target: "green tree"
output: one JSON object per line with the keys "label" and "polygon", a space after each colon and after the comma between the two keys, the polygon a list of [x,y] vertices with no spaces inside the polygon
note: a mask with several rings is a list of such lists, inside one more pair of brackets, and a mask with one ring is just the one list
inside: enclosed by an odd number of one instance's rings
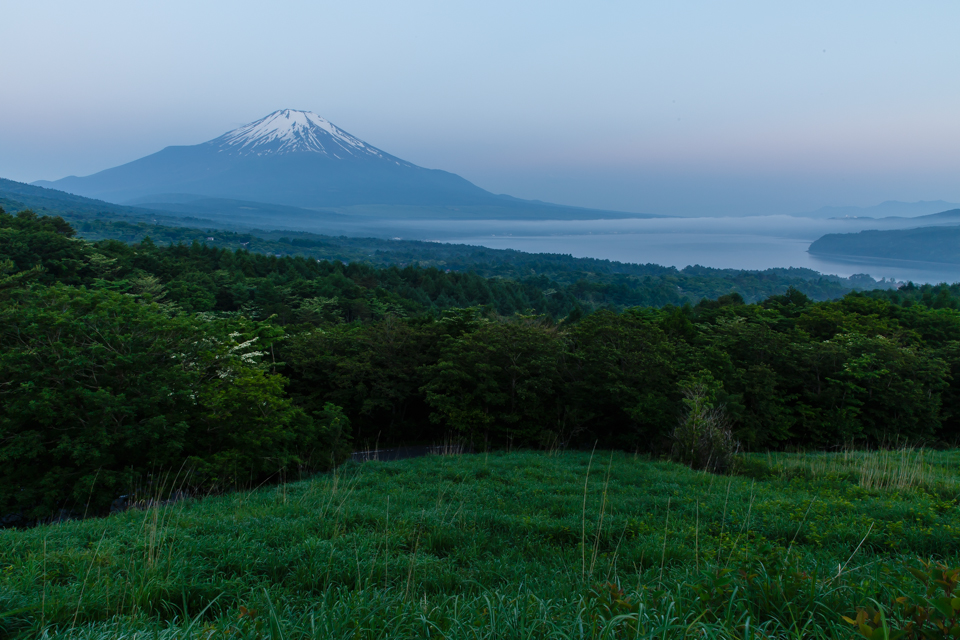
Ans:
{"label": "green tree", "polygon": [[637,309],[618,314],[603,310],[582,319],[569,330],[562,369],[564,382],[563,403],[565,423],[560,433],[564,442],[576,434],[582,442],[600,441],[605,445],[631,450],[655,447],[667,436],[675,421],[678,396],[674,388],[676,377],[673,349],[656,316]]}
{"label": "green tree", "polygon": [[557,403],[559,379],[558,363],[562,350],[562,340],[555,327],[543,323],[540,319],[520,316],[510,321],[487,321],[476,329],[458,336],[448,336],[442,346],[439,361],[426,370],[427,381],[423,388],[432,411],[431,419],[452,429],[476,443],[536,445],[543,431],[555,426],[560,418],[560,408]]}

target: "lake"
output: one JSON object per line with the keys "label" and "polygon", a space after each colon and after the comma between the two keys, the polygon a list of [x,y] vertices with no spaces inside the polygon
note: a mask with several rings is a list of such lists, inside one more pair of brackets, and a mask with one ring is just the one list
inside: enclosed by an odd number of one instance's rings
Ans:
{"label": "lake", "polygon": [[335,235],[368,236],[455,243],[539,253],[556,253],[634,263],[652,263],[680,268],[690,265],[751,270],[760,270],[776,267],[801,267],[840,276],[865,273],[874,277],[921,283],[960,282],[960,265],[884,260],[847,260],[818,258],[806,252],[810,243],[827,233],[852,233],[868,229],[891,229],[930,226],[907,218],[866,218],[818,219],[779,215],[775,216],[577,220],[455,220],[355,217],[349,224],[334,228],[327,223],[299,224],[290,227]]}
{"label": "lake", "polygon": [[803,267],[842,277],[864,272],[874,277],[919,282],[960,282],[960,266],[906,261],[838,260],[815,257],[807,252],[810,243],[826,233],[849,233],[867,229],[913,228],[919,225],[903,219],[882,221],[862,219],[820,220],[787,216],[767,216],[743,218],[705,218],[566,221],[428,221],[408,221],[407,236],[445,242],[478,245],[499,249],[508,248],[530,252],[557,253],[635,263],[653,263],[681,268],[697,264],[708,267],[759,270],[775,267]]}

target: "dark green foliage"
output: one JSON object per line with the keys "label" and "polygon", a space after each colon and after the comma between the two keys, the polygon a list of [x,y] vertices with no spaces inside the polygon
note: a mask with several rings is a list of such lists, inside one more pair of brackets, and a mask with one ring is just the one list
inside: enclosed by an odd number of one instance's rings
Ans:
{"label": "dark green foliage", "polygon": [[635,450],[642,443],[645,450],[656,450],[669,431],[669,426],[676,418],[675,403],[679,395],[676,383],[675,348],[659,325],[660,315],[636,309],[620,314],[600,312],[589,316],[572,327],[566,334],[567,345],[561,367],[564,384],[562,394],[562,419],[556,426],[559,442],[565,446],[572,441],[586,444],[598,439],[603,445]]}
{"label": "dark green foliage", "polygon": [[929,284],[917,285],[911,282],[895,290],[873,291],[864,293],[865,296],[887,300],[905,308],[918,304],[931,309],[960,309],[960,283],[950,284],[943,283],[935,285]]}
{"label": "dark green foliage", "polygon": [[354,440],[358,445],[371,448],[378,444],[432,442],[443,438],[443,431],[432,427],[427,419],[429,410],[420,388],[424,383],[421,368],[436,360],[437,338],[445,325],[441,323],[403,321],[390,316],[380,321],[366,325],[344,324],[299,333],[284,345],[283,352],[293,384],[291,390],[296,402],[308,411],[314,411],[329,401],[341,406],[351,417]]}
{"label": "dark green foliage", "polygon": [[955,442],[960,434],[960,320],[950,287],[851,294],[835,302],[816,302],[794,287],[755,305],[733,292],[693,305],[597,310],[578,283],[565,287],[542,275],[516,280],[412,266],[387,268],[227,250],[199,243],[161,246],[146,237],[136,245],[78,240],[64,220],[22,212],[15,216],[0,213],[0,311],[3,315],[0,391],[5,405],[0,443],[6,461],[3,500],[6,508],[45,511],[86,502],[92,487],[98,509],[151,469],[190,468],[192,483],[221,488],[294,469],[321,469],[342,458],[347,434],[359,445],[433,443],[453,436],[479,447],[608,447],[665,454],[684,408],[682,390],[696,380],[713,380],[711,403],[723,407],[734,439],[746,449]]}
{"label": "dark green foliage", "polygon": [[533,317],[522,317],[513,322],[483,321],[474,330],[458,336],[445,336],[437,362],[427,370],[426,400],[433,410],[432,420],[447,426],[474,444],[490,442],[500,445],[516,442],[525,445],[536,443],[541,436],[556,426],[562,418],[562,405],[558,402],[560,389],[558,369],[563,343],[554,327]]}
{"label": "dark green foliage", "polygon": [[[736,439],[749,449],[789,446],[826,446],[854,442],[873,444],[951,441],[955,433],[958,383],[948,374],[955,360],[956,340],[922,339],[916,332],[934,321],[957,327],[960,317],[918,308],[905,315],[889,304],[854,298],[838,303],[760,307],[748,305],[594,313],[575,323],[555,326],[545,320],[519,316],[513,319],[487,318],[475,312],[447,315],[442,321],[384,319],[360,326],[339,325],[303,333],[282,348],[295,394],[313,403],[331,401],[346,407],[358,426],[357,436],[367,441],[404,442],[436,440],[452,430],[486,443],[532,446],[589,446],[595,441],[624,449],[665,450],[682,406],[681,389],[691,377],[706,376],[717,382],[716,401],[724,406]],[[939,333],[952,339],[953,328]]]}
{"label": "dark green foliage", "polygon": [[[116,497],[148,482],[148,473],[184,473],[177,488],[208,489],[250,482],[286,469],[326,469],[343,458],[346,419],[330,406],[323,417],[314,421],[284,396],[285,379],[260,363],[280,331],[242,318],[220,320],[170,314],[155,302],[113,291],[57,286],[15,291],[0,308],[0,394],[4,410],[0,416],[0,512],[22,511],[27,517],[44,515],[60,508],[101,511]],[[154,485],[149,491],[166,491]]]}
{"label": "dark green foliage", "polygon": [[75,239],[75,230],[61,218],[41,217],[30,211],[22,211],[15,217],[7,215],[0,208],[0,254],[3,260],[13,262],[8,271],[23,272],[40,266],[44,270],[40,281],[47,283],[78,284],[94,274],[88,261],[93,252],[88,244]]}

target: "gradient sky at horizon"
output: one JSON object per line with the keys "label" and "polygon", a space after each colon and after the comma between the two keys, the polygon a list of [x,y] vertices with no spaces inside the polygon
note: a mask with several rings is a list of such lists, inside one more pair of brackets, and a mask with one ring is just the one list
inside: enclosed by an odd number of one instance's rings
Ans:
{"label": "gradient sky at horizon", "polygon": [[389,1],[253,3],[245,1],[87,2],[7,0],[0,10],[0,177],[24,181],[85,175],[136,159],[170,145],[200,143],[279,108],[310,109],[371,144],[420,165],[454,172],[494,192],[573,205],[678,215],[787,213],[834,205],[867,206],[891,199],[960,201],[960,9],[957,2],[657,2],[488,2]]}

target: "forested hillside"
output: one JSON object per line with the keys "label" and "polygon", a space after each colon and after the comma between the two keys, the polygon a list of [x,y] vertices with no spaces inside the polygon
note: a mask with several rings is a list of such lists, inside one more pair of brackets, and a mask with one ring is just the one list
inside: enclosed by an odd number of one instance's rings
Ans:
{"label": "forested hillside", "polygon": [[[960,263],[960,226],[929,226],[911,229],[887,230],[869,230],[856,233],[836,234],[827,234],[812,243],[809,249],[810,253],[828,256],[849,256],[955,264]],[[960,210],[943,212],[939,215],[956,219]]]}
{"label": "forested hillside", "polygon": [[824,447],[851,444],[955,442],[960,424],[960,320],[956,293],[947,287],[928,297],[911,289],[848,295],[839,301],[815,302],[794,288],[751,305],[735,292],[691,305],[653,297],[645,290],[579,281],[567,285],[539,274],[518,280],[408,265],[404,268],[259,254],[198,244],[161,246],[154,242],[83,241],[63,219],[24,213],[0,217],[0,426],[0,513],[28,518],[87,503],[94,512],[161,469],[177,475],[190,486],[207,490],[259,482],[278,473],[304,473],[334,465],[354,446],[458,440],[483,447],[613,447],[631,451],[663,452],[694,388],[709,407],[722,407],[741,448]]}

